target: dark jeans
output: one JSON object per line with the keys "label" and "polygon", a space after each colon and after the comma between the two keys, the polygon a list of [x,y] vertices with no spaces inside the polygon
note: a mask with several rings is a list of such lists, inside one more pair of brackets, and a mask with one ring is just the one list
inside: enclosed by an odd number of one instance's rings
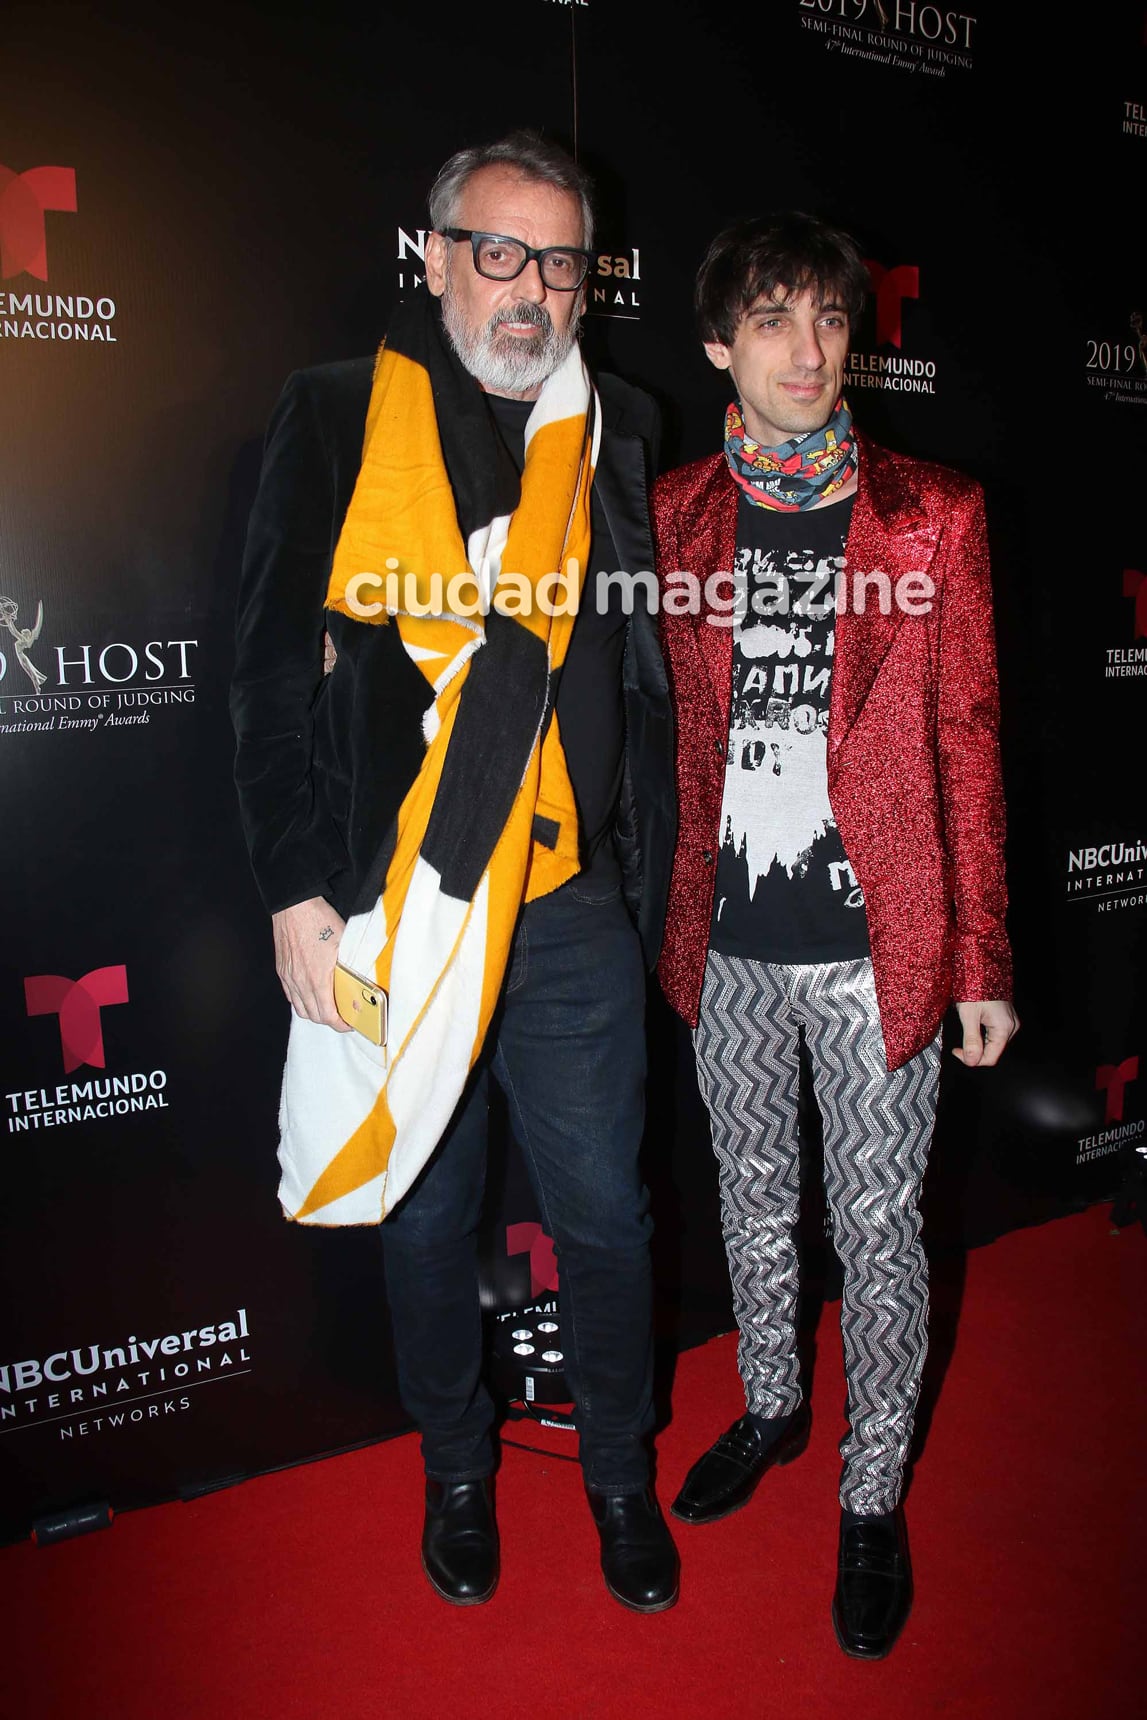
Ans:
{"label": "dark jeans", "polygon": [[483,1379],[476,1233],[484,1190],[489,1080],[498,1081],[558,1263],[565,1371],[575,1402],[585,1484],[607,1492],[637,1492],[648,1483],[647,1437],[653,1423],[649,1200],[637,1164],[644,1117],[644,971],[638,939],[622,900],[619,875],[611,860],[522,909],[500,1004],[478,1067],[433,1159],[410,1193],[381,1227],[401,1398],[420,1430],[426,1472],[440,1481],[457,1481],[486,1475],[493,1469],[493,1405]]}

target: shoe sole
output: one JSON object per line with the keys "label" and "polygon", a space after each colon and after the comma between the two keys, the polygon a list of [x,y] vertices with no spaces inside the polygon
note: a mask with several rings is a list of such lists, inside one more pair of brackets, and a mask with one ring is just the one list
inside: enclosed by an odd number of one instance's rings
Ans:
{"label": "shoe sole", "polygon": [[450,1593],[437,1583],[423,1558],[422,1568],[428,1582],[436,1594],[447,1603],[457,1606],[471,1606],[483,1604],[491,1599],[498,1586],[498,1575],[488,1590],[478,1595],[461,1597]]}
{"label": "shoe sole", "polygon": [[758,1487],[771,1469],[784,1467],[798,1459],[807,1448],[811,1431],[811,1425],[804,1429],[803,1434],[787,1449],[772,1457],[752,1484],[746,1496],[737,1503],[719,1511],[699,1516],[688,1516],[677,1510],[675,1501],[669,1505],[670,1514],[677,1520],[692,1526],[703,1526],[726,1519],[744,1508],[750,1503]]}
{"label": "shoe sole", "polygon": [[623,1606],[638,1613],[649,1614],[661,1612],[669,1609],[675,1605],[679,1597],[679,1590],[666,1600],[649,1604],[643,1604],[632,1601],[624,1596],[606,1581],[605,1585],[610,1595]]}

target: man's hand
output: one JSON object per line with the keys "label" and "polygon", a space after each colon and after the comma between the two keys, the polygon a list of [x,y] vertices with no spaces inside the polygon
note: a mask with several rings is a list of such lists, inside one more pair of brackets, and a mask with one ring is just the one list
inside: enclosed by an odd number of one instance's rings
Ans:
{"label": "man's hand", "polygon": [[352,1031],[336,1012],[333,994],[333,975],[344,921],[322,897],[315,897],[272,915],[276,969],[285,994],[295,1013],[307,1020],[327,1025],[339,1031]]}
{"label": "man's hand", "polygon": [[956,1005],[963,1031],[963,1046],[953,1048],[953,1055],[968,1067],[991,1066],[997,1063],[1006,1045],[1020,1027],[1019,1017],[1010,1003],[997,1000],[960,1002]]}

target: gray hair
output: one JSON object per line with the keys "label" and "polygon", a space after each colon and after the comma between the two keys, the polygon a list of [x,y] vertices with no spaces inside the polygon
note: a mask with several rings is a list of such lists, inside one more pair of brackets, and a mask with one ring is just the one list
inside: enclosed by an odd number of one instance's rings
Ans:
{"label": "gray hair", "polygon": [[590,177],[566,151],[534,131],[521,129],[495,142],[458,151],[441,168],[430,191],[428,204],[431,227],[437,231],[457,225],[458,206],[466,184],[475,172],[488,166],[503,166],[516,170],[523,178],[551,185],[578,198],[581,209],[584,247],[589,248],[593,241],[594,218],[592,203],[593,186]]}

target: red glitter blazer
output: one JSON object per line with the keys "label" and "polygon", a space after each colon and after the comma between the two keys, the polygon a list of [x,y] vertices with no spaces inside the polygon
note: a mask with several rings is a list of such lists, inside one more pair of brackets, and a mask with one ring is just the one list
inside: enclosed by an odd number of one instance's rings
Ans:
{"label": "red glitter blazer", "polygon": [[[932,1039],[950,1001],[1010,999],[1011,961],[1005,929],[1004,810],[998,753],[998,700],[986,525],[980,487],[954,470],[884,450],[861,435],[858,486],[846,547],[848,591],[858,572],[883,570],[893,591],[903,574],[926,574],[936,586],[929,614],[909,614],[894,600],[882,614],[876,586],[869,586],[863,615],[852,600],[837,617],[827,739],[828,795],[848,857],[864,894],[888,1069],[898,1068]],[[696,1026],[708,945],[731,701],[733,629],[698,614],[669,614],[662,606],[661,627],[677,720],[677,779],[680,819],[659,976],[670,1005]],[[684,569],[701,579],[734,566],[738,492],[722,453],[666,473],[653,490],[659,577]]]}

